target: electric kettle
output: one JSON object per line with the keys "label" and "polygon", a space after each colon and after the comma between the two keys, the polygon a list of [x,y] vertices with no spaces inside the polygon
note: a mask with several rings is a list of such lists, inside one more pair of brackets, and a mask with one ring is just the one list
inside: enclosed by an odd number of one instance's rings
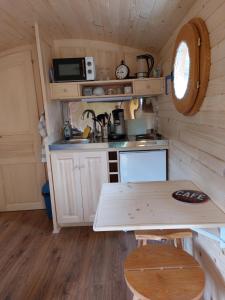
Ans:
{"label": "electric kettle", "polygon": [[137,55],[137,70],[136,77],[139,78],[145,78],[150,77],[150,74],[153,68],[154,64],[154,59],[152,55],[148,54]]}

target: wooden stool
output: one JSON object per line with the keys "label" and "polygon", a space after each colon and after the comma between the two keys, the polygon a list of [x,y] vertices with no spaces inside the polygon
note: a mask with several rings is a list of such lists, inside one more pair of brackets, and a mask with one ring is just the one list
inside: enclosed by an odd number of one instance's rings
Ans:
{"label": "wooden stool", "polygon": [[150,240],[158,241],[167,240],[173,240],[174,244],[175,247],[182,248],[182,240],[183,238],[192,237],[192,231],[189,229],[178,229],[172,230],[174,229],[170,230],[145,230],[135,231],[135,237],[138,242],[138,246],[145,245],[147,245],[147,241]]}
{"label": "wooden stool", "polygon": [[204,288],[204,273],[195,259],[190,255],[181,249],[179,249],[169,245],[161,245],[153,244],[140,247],[133,251],[127,258],[124,265],[124,272],[126,281],[128,286],[132,292],[135,300],[181,300],[198,300],[202,297]]}

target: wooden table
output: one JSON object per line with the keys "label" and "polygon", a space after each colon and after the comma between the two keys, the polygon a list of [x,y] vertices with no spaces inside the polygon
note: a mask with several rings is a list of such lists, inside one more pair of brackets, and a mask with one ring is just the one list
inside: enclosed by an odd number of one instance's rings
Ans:
{"label": "wooden table", "polygon": [[198,204],[193,204],[181,202],[176,200],[172,197],[172,193],[177,190],[183,189],[200,190],[190,181],[168,181],[164,182],[127,183],[108,183],[103,185],[96,215],[93,227],[95,231],[128,231],[133,230],[156,229],[196,228],[210,228],[225,227],[225,213],[211,200],[207,202]]}

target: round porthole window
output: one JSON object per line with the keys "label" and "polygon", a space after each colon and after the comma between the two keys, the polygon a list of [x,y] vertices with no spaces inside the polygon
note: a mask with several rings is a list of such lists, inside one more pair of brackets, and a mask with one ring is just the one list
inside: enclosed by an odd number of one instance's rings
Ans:
{"label": "round porthole window", "polygon": [[177,110],[184,115],[193,115],[198,111],[204,99],[209,79],[210,61],[210,51],[208,31],[203,20],[199,18],[194,18],[182,27],[176,39],[173,56],[173,63],[172,67],[173,71],[172,92],[173,101]]}

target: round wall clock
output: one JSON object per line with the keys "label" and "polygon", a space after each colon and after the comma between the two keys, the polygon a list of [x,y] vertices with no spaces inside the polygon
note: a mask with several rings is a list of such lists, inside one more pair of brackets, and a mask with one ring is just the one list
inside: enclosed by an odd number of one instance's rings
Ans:
{"label": "round wall clock", "polygon": [[120,79],[124,79],[128,77],[129,75],[129,67],[125,64],[123,60],[122,60],[120,65],[116,67],[116,71],[115,72],[116,78],[122,80]]}
{"label": "round wall clock", "polygon": [[173,101],[177,110],[184,115],[193,115],[198,112],[204,99],[208,84],[210,67],[210,52],[209,35],[204,21],[200,18],[194,18],[183,26],[177,36],[174,49],[173,60],[173,72],[172,93]]}

